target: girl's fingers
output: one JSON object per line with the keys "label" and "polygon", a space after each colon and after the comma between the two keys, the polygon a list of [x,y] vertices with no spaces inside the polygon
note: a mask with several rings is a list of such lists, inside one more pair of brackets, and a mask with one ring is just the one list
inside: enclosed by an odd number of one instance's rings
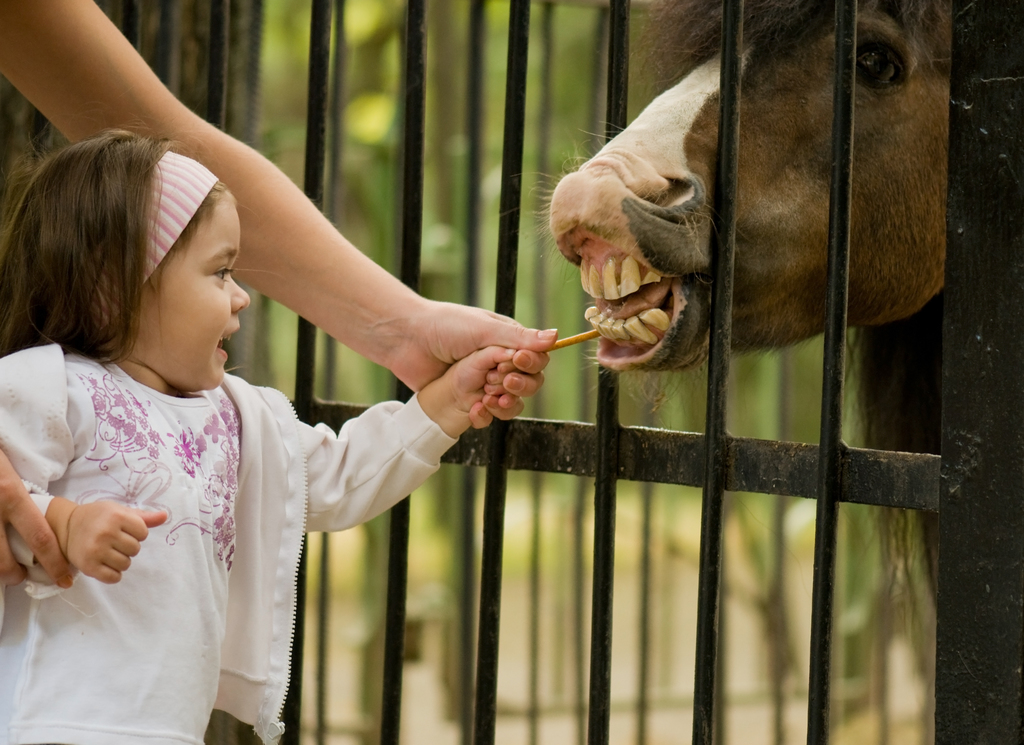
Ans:
{"label": "girl's fingers", "polygon": [[106,584],[116,584],[121,580],[122,576],[121,572],[108,567],[104,565],[102,565],[86,573],[83,569],[83,572],[97,580]]}
{"label": "girl's fingers", "polygon": [[133,536],[127,532],[123,532],[110,543],[111,547],[117,552],[127,557],[132,557],[137,556],[141,549],[141,542]]}
{"label": "girl's fingers", "polygon": [[532,375],[528,375],[521,373],[512,373],[508,375],[503,379],[502,384],[506,392],[515,396],[524,397],[534,396],[544,383],[544,374],[540,372]]}
{"label": "girl's fingers", "polygon": [[493,420],[493,416],[481,402],[476,402],[471,408],[469,414],[469,418],[471,426],[476,429],[481,429],[489,426]]}
{"label": "girl's fingers", "polygon": [[117,572],[122,573],[130,568],[132,562],[130,557],[115,549],[111,549],[105,553],[103,560],[103,565]]}
{"label": "girl's fingers", "polygon": [[522,413],[525,405],[523,401],[517,397],[512,397],[507,394],[505,394],[498,399],[498,407],[487,406],[485,401],[485,406],[490,413],[495,417],[502,420],[510,420]]}
{"label": "girl's fingers", "polygon": [[168,514],[164,511],[155,512],[128,508],[121,525],[121,529],[136,540],[141,542],[148,537],[149,528],[158,526],[166,521]]}
{"label": "girl's fingers", "polygon": [[522,349],[515,351],[512,360],[515,368],[524,373],[529,374],[534,374],[539,373],[545,368],[549,361],[549,355],[544,352],[538,352]]}

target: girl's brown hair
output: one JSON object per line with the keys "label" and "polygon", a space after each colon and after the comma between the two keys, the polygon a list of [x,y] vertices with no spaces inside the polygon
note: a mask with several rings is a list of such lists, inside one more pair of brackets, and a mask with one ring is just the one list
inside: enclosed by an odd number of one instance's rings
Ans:
{"label": "girl's brown hair", "polygon": [[130,351],[137,334],[137,321],[143,284],[153,169],[170,144],[111,129],[22,166],[9,181],[4,201],[0,242],[0,356],[33,346],[57,342],[63,348],[102,362],[122,360]]}

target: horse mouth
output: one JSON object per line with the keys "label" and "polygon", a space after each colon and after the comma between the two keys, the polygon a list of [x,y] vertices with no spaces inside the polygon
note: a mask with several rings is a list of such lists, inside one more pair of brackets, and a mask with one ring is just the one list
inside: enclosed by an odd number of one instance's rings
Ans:
{"label": "horse mouth", "polygon": [[699,288],[706,287],[707,281],[704,275],[697,273],[667,277],[643,260],[627,254],[602,239],[591,235],[575,248],[580,259],[581,282],[584,289],[595,301],[585,313],[587,320],[601,335],[597,356],[600,365],[617,370],[640,368],[656,369],[680,366],[678,359],[680,336],[689,337],[690,333],[680,333],[694,325],[686,312],[688,305],[695,304],[694,312],[700,315],[704,305]]}

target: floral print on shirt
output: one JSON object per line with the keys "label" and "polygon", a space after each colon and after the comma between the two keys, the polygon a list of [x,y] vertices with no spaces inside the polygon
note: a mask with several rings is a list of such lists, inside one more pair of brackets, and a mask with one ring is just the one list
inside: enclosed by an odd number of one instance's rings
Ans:
{"label": "floral print on shirt", "polygon": [[[85,457],[116,482],[110,489],[92,490],[78,495],[79,502],[113,499],[137,508],[168,511],[167,544],[175,545],[180,530],[195,529],[211,537],[217,558],[230,570],[234,553],[235,529],[233,510],[237,487],[241,422],[236,409],[227,396],[221,395],[215,408],[207,415],[204,427],[199,433],[178,421],[171,432],[158,433],[152,425],[150,414],[154,402],[140,399],[129,390],[125,390],[110,373],[99,376],[76,373],[89,391],[96,417],[96,433],[92,447]],[[198,495],[194,513],[185,517],[175,518],[163,498],[171,487],[188,489]],[[118,458],[124,467],[111,470],[111,461]],[[128,473],[125,483],[119,482],[113,473]],[[173,465],[181,467],[176,475]]]}

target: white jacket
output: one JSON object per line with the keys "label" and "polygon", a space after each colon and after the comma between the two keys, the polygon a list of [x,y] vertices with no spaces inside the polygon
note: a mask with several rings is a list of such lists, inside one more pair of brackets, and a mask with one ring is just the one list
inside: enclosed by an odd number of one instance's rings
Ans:
{"label": "white jacket", "polygon": [[[280,719],[288,682],[295,614],[297,568],[303,534],[307,531],[334,531],[352,527],[384,512],[422,483],[438,467],[440,457],[454,442],[422,410],[414,397],[408,404],[385,401],[345,424],[337,436],[324,424],[313,428],[298,421],[289,400],[277,390],[255,387],[227,374],[222,387],[237,407],[242,425],[241,449],[235,512],[236,537],[234,563],[229,577],[227,618],[216,707],[252,724],[264,742],[275,743],[284,731]],[[0,446],[24,480],[44,487],[60,478],[67,463],[67,443],[55,436],[67,414],[67,383],[62,349],[54,345],[26,350],[0,359]],[[3,435],[22,427],[27,419],[37,424],[39,435],[27,438],[45,446],[30,448]],[[45,511],[46,501],[36,501]]]}

